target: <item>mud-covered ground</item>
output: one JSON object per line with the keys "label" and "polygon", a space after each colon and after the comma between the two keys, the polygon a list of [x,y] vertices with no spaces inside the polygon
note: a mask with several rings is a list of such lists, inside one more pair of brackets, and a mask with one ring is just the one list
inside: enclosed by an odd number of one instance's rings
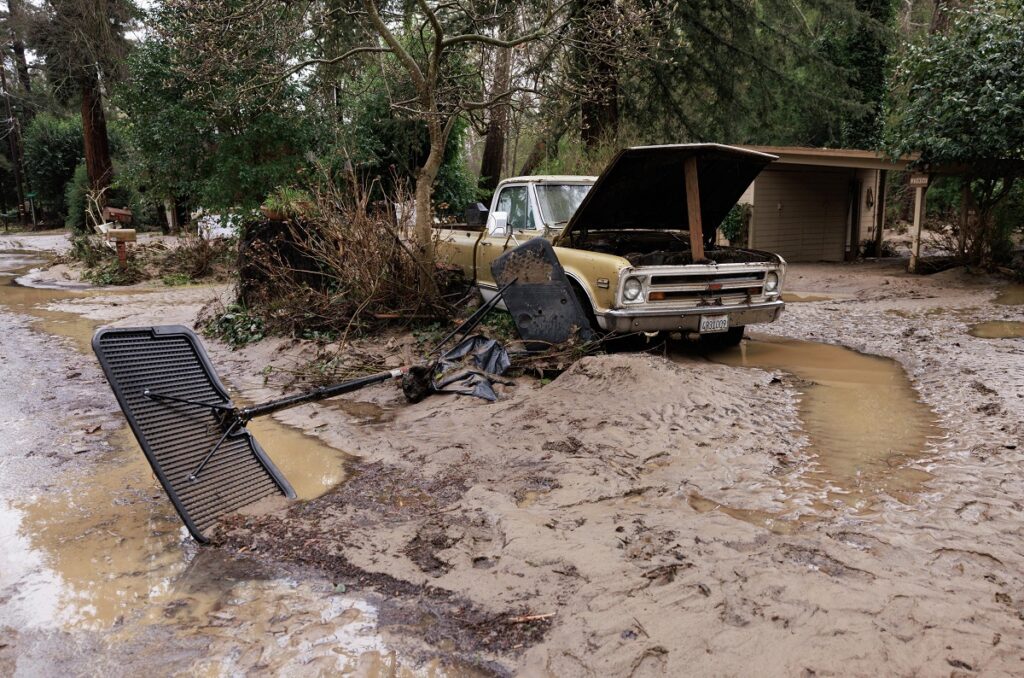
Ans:
{"label": "mud-covered ground", "polygon": [[[321,650],[352,643],[330,632],[363,612],[377,657],[401,658],[401,671],[533,675],[733,675],[1018,674],[1024,669],[1023,482],[1024,339],[982,339],[967,333],[978,322],[1024,320],[1024,306],[994,303],[1006,283],[957,271],[926,277],[906,277],[896,261],[859,265],[792,265],[786,288],[818,301],[790,304],[780,321],[753,334],[741,351],[709,357],[684,346],[662,346],[654,354],[594,356],[581,361],[549,384],[523,377],[503,389],[498,403],[440,395],[409,406],[392,383],[361,392],[350,401],[307,405],[283,414],[281,420],[350,455],[347,478],[323,496],[231,518],[213,548],[197,549],[179,536],[159,542],[159,554],[195,564],[194,551],[265,572],[280,609],[273,613],[239,604],[237,590],[210,609],[176,596],[162,601],[162,621],[139,634],[136,608],[154,607],[154,594],[139,594],[115,625],[40,631],[23,621],[0,634],[0,671],[57,673],[95,653],[116,668],[125,654],[152,652],[157,642],[167,672],[195,670],[305,672],[338,670]],[[58,485],[102,462],[100,453],[75,454],[78,437],[51,433],[101,426],[103,444],[123,447],[116,407],[88,357],[44,335],[25,318],[0,307],[4,381],[18,380],[20,395],[0,405],[0,412],[23,412],[18,437],[0,448],[33,486]],[[94,322],[133,325],[189,320],[215,290],[192,288],[126,296],[52,301],[51,309]],[[265,367],[291,367],[311,350],[306,345],[273,338],[237,352],[208,344],[221,375],[251,401],[279,394]],[[363,675],[383,671],[358,646],[337,653]],[[316,603],[334,614],[302,616],[276,628],[274,617]],[[174,614],[196,619],[200,630],[185,635]],[[890,361],[791,339],[840,344]],[[36,396],[54,395],[62,407],[38,408]],[[139,480],[151,504],[161,506],[159,491]],[[261,639],[275,638],[276,647],[254,649]],[[2,482],[0,497],[17,492]],[[181,588],[179,573],[166,586]]]}

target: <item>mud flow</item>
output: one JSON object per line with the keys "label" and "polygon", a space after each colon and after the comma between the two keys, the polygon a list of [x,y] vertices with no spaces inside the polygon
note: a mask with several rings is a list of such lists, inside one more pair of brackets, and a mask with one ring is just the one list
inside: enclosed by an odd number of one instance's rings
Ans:
{"label": "mud flow", "polygon": [[942,437],[934,413],[922,403],[901,366],[890,359],[863,354],[841,346],[756,335],[736,348],[712,354],[711,359],[728,365],[784,371],[796,377],[796,388],[801,392],[799,414],[808,439],[812,462],[807,467],[798,467],[788,481],[795,498],[802,493],[801,487],[809,489],[816,502],[840,503],[858,510],[867,510],[882,493],[905,503],[931,476],[917,465],[929,452],[929,441]]}
{"label": "mud flow", "polygon": [[[188,536],[129,430],[124,426],[109,434],[99,430],[82,433],[83,463],[52,468],[28,490],[0,482],[0,574],[0,627],[8,624],[22,631],[100,631],[120,643],[136,642],[154,646],[169,633],[182,642],[202,637],[193,654],[175,654],[176,661],[191,660],[194,668],[214,676],[233,672],[225,658],[248,646],[251,652],[241,666],[260,664],[272,673],[301,665],[329,672],[359,670],[361,675],[410,675],[403,661],[390,651],[377,630],[375,606],[367,600],[340,594],[327,582],[305,583],[284,572],[254,573],[252,564],[197,545]],[[145,290],[43,289],[19,285],[16,278],[47,261],[36,253],[0,252],[0,310],[31,318],[31,329],[67,338],[86,361],[94,360],[89,343],[98,324],[77,314],[48,310],[50,302],[141,293]],[[345,479],[348,455],[268,417],[250,423],[250,429],[302,499],[316,498]],[[0,468],[15,464],[25,450],[11,448],[0,459]],[[432,675],[445,675],[439,666],[431,666]],[[50,369],[42,356],[39,369]],[[76,427],[68,417],[63,425]]]}

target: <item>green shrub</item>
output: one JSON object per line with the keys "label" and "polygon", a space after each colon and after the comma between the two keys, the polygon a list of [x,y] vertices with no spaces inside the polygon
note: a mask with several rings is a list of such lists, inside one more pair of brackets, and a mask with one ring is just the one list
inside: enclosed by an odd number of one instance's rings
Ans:
{"label": "green shrub", "polygon": [[79,116],[64,118],[45,112],[37,115],[26,128],[24,137],[25,173],[30,185],[37,194],[36,203],[43,212],[50,215],[64,215],[67,211],[65,199],[67,186],[75,174],[76,169],[84,155],[82,125]]}
{"label": "green shrub", "polygon": [[87,169],[83,162],[74,169],[72,180],[66,186],[64,200],[66,207],[65,225],[75,233],[84,234],[88,232],[86,214],[88,195],[90,188]]}
{"label": "green shrub", "polygon": [[258,316],[250,314],[242,305],[232,304],[226,308],[224,312],[210,319],[203,327],[203,331],[206,336],[217,338],[227,343],[234,349],[261,340],[265,335],[263,320]]}

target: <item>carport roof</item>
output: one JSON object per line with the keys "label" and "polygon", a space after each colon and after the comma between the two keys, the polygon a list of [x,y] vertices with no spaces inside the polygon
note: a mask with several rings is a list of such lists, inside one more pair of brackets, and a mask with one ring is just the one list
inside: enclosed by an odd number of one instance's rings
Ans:
{"label": "carport roof", "polygon": [[772,164],[786,164],[884,170],[905,170],[910,164],[918,159],[918,155],[907,155],[894,160],[877,151],[857,149],[836,149],[789,146],[769,146],[745,145],[741,148],[777,155],[779,159]]}

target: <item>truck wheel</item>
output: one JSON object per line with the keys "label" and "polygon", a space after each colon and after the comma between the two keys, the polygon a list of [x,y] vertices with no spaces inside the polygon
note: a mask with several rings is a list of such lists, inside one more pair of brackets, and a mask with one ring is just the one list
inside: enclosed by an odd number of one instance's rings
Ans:
{"label": "truck wheel", "polygon": [[570,285],[577,298],[591,328],[597,334],[602,334],[603,332],[597,322],[596,317],[588,297],[580,285],[575,280],[569,279]]}
{"label": "truck wheel", "polygon": [[730,348],[738,346],[744,335],[745,326],[730,327],[726,332],[722,333],[708,334],[701,336],[700,343],[704,346],[710,349],[715,350]]}

